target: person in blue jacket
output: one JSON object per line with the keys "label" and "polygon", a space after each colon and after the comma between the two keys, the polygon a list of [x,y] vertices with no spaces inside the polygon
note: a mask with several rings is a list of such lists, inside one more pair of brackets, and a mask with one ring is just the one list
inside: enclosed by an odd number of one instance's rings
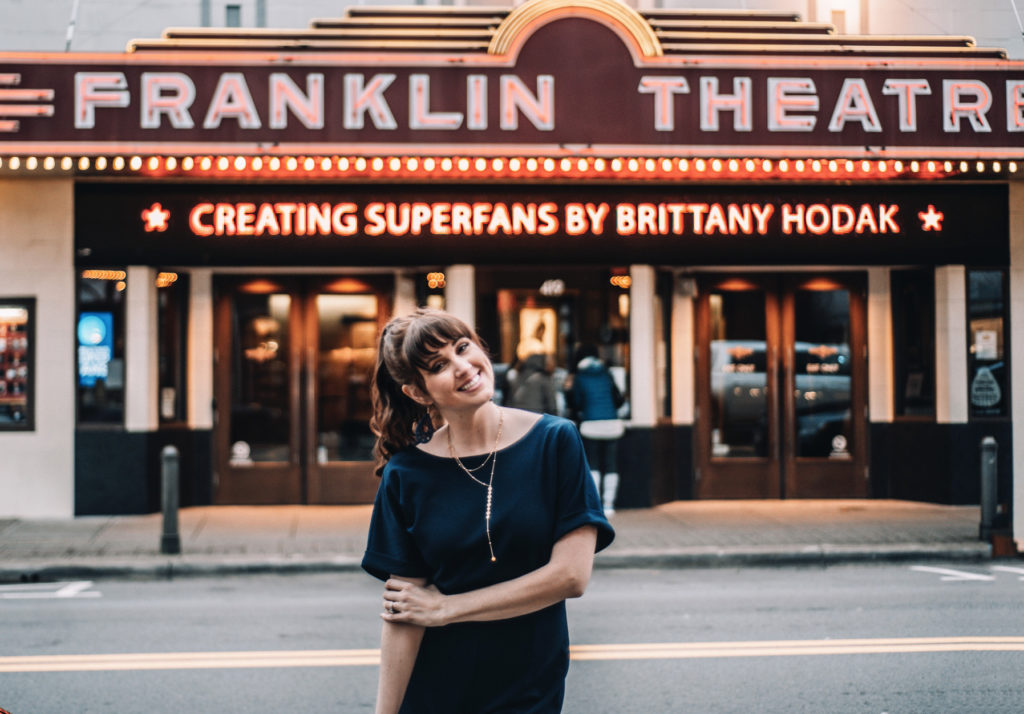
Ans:
{"label": "person in blue jacket", "polygon": [[376,713],[477,714],[486,712],[552,714],[561,711],[570,656],[564,599],[582,595],[590,577],[595,552],[607,546],[614,537],[589,473],[581,439],[572,421],[494,404],[494,370],[479,338],[464,322],[444,312],[422,309],[409,316],[393,319],[382,331],[373,388],[373,416],[379,484],[362,565],[368,572],[384,581],[380,670]]}
{"label": "person in blue jacket", "polygon": [[624,424],[618,415],[618,408],[622,406],[624,400],[609,370],[599,358],[597,347],[591,344],[585,344],[578,349],[575,371],[566,382],[566,401],[570,408],[575,410],[593,480],[602,496],[605,515],[613,515],[620,480],[617,464],[618,456],[618,441],[624,433]]}

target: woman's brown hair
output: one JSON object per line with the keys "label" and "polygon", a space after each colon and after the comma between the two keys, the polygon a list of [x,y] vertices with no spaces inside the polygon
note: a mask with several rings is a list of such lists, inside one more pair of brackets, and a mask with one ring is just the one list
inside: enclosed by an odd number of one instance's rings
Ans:
{"label": "woman's brown hair", "polygon": [[377,361],[371,390],[373,413],[370,420],[370,427],[376,438],[374,449],[376,475],[380,476],[388,460],[398,451],[415,442],[414,430],[417,423],[426,417],[434,427],[440,417],[430,408],[416,402],[402,392],[402,385],[409,384],[425,389],[419,369],[426,369],[431,355],[445,345],[467,336],[482,347],[480,339],[468,325],[458,318],[445,312],[428,308],[420,308],[409,315],[392,319],[383,329],[379,342]]}

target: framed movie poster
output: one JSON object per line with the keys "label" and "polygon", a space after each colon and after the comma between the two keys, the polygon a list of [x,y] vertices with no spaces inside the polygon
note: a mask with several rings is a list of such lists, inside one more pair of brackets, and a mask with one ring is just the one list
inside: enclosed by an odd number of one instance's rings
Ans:
{"label": "framed movie poster", "polygon": [[0,298],[0,430],[34,430],[35,298]]}

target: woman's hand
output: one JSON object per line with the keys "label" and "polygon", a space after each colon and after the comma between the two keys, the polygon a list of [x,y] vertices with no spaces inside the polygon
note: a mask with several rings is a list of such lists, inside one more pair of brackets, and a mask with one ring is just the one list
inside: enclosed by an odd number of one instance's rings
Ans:
{"label": "woman's hand", "polygon": [[386,622],[410,624],[426,627],[436,627],[448,624],[446,617],[446,597],[433,585],[418,585],[398,578],[391,578],[386,581],[383,602],[384,612],[380,615]]}

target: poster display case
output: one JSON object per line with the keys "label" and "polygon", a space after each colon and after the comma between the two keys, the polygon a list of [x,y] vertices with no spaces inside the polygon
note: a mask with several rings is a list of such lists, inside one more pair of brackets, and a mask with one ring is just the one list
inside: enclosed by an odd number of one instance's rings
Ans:
{"label": "poster display case", "polygon": [[34,428],[34,402],[33,393],[34,351],[35,347],[34,328],[35,298],[0,298],[0,430],[30,430]]}

